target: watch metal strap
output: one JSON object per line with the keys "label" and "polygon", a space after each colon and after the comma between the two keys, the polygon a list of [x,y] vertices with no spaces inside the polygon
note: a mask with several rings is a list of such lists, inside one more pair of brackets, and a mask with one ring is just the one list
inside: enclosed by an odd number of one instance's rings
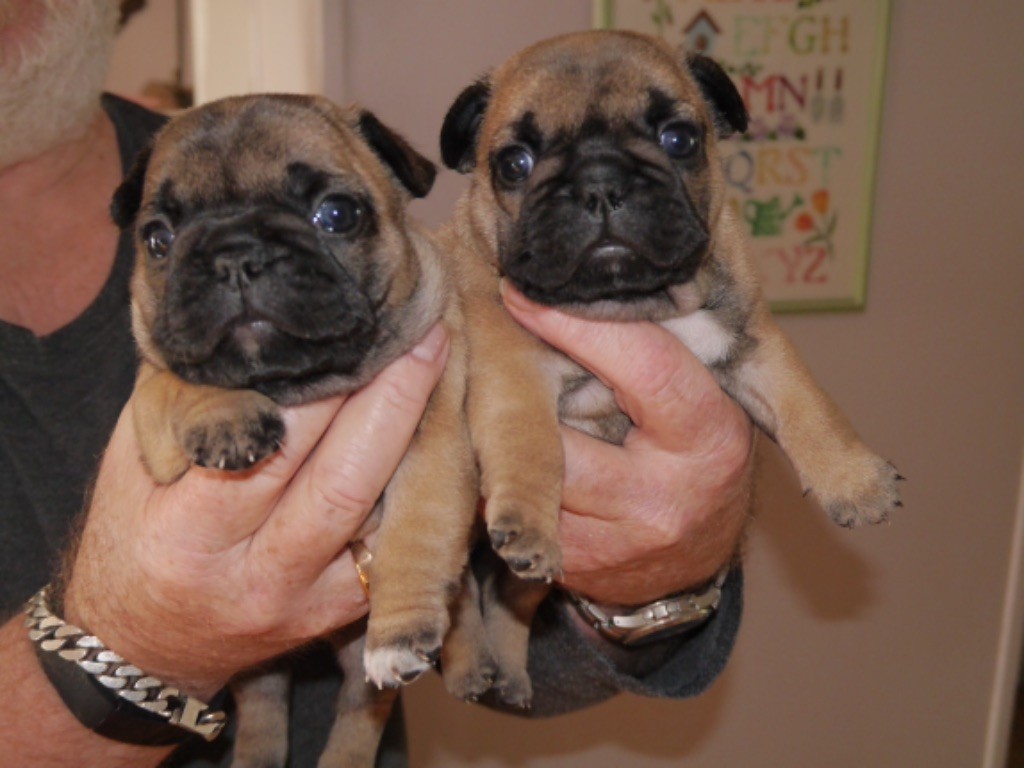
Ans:
{"label": "watch metal strap", "polygon": [[96,637],[52,614],[47,603],[47,588],[43,587],[26,605],[26,625],[44,672],[69,709],[82,724],[100,734],[118,741],[155,746],[181,743],[193,734],[211,741],[221,732],[227,722],[225,713],[148,675],[109,649]]}
{"label": "watch metal strap", "polygon": [[624,609],[620,611],[599,605],[579,594],[570,591],[566,592],[581,615],[602,635],[625,646],[633,646],[679,634],[705,623],[717,610],[721,598],[722,590],[729,568],[723,568],[709,585],[701,590],[678,593],[637,608]]}

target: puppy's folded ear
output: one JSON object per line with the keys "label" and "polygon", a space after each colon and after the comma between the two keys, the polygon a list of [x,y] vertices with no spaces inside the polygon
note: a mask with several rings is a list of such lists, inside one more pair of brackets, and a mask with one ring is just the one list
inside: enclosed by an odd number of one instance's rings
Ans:
{"label": "puppy's folded ear", "polygon": [[115,192],[110,205],[110,213],[115,225],[124,230],[133,224],[141,205],[145,175],[152,152],[152,145],[141,150],[136,157],[130,170]]}
{"label": "puppy's folded ear", "polygon": [[749,120],[749,115],[742,98],[728,74],[713,60],[700,54],[691,54],[686,57],[686,66],[695,79],[710,107],[714,118],[717,137],[723,138],[738,132],[746,132]]}
{"label": "puppy's folded ear", "polygon": [[491,84],[489,78],[485,77],[466,88],[456,99],[449,109],[443,122],[440,139],[442,159],[446,166],[461,173],[467,173],[472,170],[475,164],[475,153],[479,132],[491,94]]}
{"label": "puppy's folded ear", "polygon": [[359,113],[357,125],[359,131],[373,150],[392,171],[405,188],[415,197],[423,198],[431,191],[436,175],[436,167],[432,162],[420,154],[401,136],[385,125],[371,112],[364,110]]}

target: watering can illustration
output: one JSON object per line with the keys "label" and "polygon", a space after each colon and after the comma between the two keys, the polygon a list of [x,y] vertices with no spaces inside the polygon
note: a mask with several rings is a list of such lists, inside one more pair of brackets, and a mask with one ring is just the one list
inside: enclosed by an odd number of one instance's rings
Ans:
{"label": "watering can illustration", "polygon": [[797,208],[803,205],[804,201],[799,195],[795,195],[789,207],[783,210],[781,198],[777,195],[768,201],[747,200],[743,208],[745,220],[751,225],[751,232],[754,237],[776,236],[780,235],[786,218]]}

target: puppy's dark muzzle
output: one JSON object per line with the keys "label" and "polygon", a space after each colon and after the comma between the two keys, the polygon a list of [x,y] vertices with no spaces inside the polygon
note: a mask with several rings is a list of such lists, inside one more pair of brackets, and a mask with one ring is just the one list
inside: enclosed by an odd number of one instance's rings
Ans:
{"label": "puppy's dark muzzle", "polygon": [[171,274],[165,303],[168,319],[171,323],[202,315],[204,326],[192,328],[190,347],[210,349],[230,326],[262,319],[278,327],[281,331],[301,339],[311,340],[341,336],[369,319],[372,311],[356,277],[343,264],[343,258],[327,250],[306,220],[289,213],[263,209],[238,215],[211,216],[196,225],[187,249]]}
{"label": "puppy's dark muzzle", "polygon": [[295,221],[295,217],[263,213],[259,215],[248,214],[209,224],[192,248],[193,262],[200,268],[210,269],[214,280],[240,289],[250,285],[276,263],[315,249],[316,243],[309,235],[304,222]]}
{"label": "puppy's dark muzzle", "polygon": [[187,241],[170,273],[165,296],[151,336],[175,372],[190,381],[221,386],[263,386],[265,382],[293,380],[317,373],[336,372],[345,373],[358,367],[378,332],[375,309],[357,277],[345,265],[346,253],[327,250],[305,218],[264,208],[252,213],[210,215],[189,225],[191,231],[180,236]]}
{"label": "puppy's dark muzzle", "polygon": [[651,168],[623,153],[605,148],[568,165],[561,175],[527,195],[512,247],[502,254],[502,266],[507,276],[525,294],[542,303],[559,304],[605,300],[636,301],[691,279],[709,246],[709,231],[677,178],[661,169]]}

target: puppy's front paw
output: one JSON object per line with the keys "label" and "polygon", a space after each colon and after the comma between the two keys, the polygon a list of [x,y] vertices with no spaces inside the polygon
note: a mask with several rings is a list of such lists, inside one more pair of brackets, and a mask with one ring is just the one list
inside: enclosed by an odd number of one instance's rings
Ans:
{"label": "puppy's front paw", "polygon": [[557,541],[555,526],[557,515],[551,520],[520,502],[491,499],[487,506],[488,533],[493,548],[505,561],[513,572],[522,579],[550,583],[561,571],[561,551]]}
{"label": "puppy's front paw", "polygon": [[836,524],[850,528],[865,524],[878,524],[887,521],[895,509],[902,506],[897,483],[903,479],[892,464],[865,450],[836,465],[827,483],[818,484],[809,488],[812,494]]}
{"label": "puppy's front paw", "polygon": [[183,448],[193,464],[225,470],[240,470],[249,468],[278,450],[285,435],[285,427],[277,406],[267,398],[253,392],[241,392],[230,408],[223,407],[210,410],[188,426],[183,435]]}
{"label": "puppy's front paw", "polygon": [[435,625],[425,625],[413,628],[405,632],[389,633],[382,637],[380,632],[375,631],[371,620],[364,653],[364,664],[367,680],[379,688],[400,686],[412,682],[434,665],[440,656],[442,641],[447,627],[440,622]]}

